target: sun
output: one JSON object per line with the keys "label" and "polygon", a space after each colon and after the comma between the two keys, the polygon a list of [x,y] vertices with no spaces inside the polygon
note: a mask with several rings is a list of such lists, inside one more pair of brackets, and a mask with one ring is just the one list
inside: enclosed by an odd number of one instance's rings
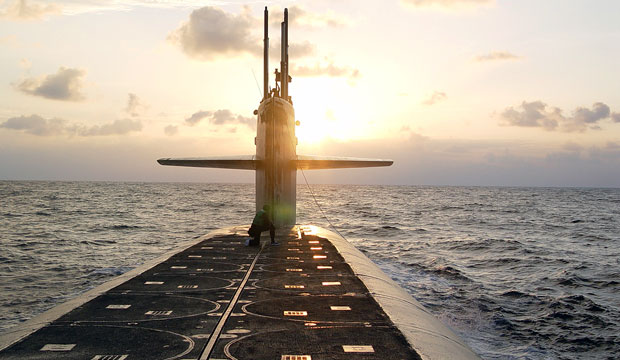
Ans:
{"label": "sun", "polygon": [[299,85],[299,89],[295,88],[294,97],[295,115],[300,124],[296,129],[296,135],[299,140],[299,144],[315,144],[328,139],[335,139],[341,141],[353,140],[364,136],[365,128],[359,125],[365,122],[356,106],[354,99],[350,99],[345,96],[346,92],[337,93],[337,86],[324,86],[332,81],[317,79],[304,79],[304,83]]}

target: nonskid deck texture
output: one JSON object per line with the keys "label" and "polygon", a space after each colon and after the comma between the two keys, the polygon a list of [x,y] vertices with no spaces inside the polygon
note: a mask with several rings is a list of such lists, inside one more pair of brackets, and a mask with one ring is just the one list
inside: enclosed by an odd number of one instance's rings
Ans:
{"label": "nonskid deck texture", "polygon": [[280,359],[292,360],[343,359],[420,359],[365,287],[327,238],[311,235],[298,236],[298,232],[293,232],[277,236],[281,246],[245,247],[243,233],[220,235],[203,240],[65,314],[53,322],[0,352],[0,359],[90,359],[94,360],[169,359]]}

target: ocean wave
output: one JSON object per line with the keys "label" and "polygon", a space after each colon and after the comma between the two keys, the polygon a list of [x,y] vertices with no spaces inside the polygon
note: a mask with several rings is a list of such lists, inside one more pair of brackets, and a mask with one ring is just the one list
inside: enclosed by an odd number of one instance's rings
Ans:
{"label": "ocean wave", "polygon": [[[620,189],[576,189],[340,186],[312,185],[326,216],[348,238],[434,314],[449,324],[485,359],[548,359],[614,358],[620,351],[620,319],[616,306],[620,275],[620,259],[613,253],[620,245],[620,207]],[[253,215],[254,186],[250,184],[152,184],[45,182],[0,182],[0,192],[3,196],[0,236],[5,250],[0,258],[0,276],[11,280],[0,285],[0,331],[57,303],[89,289],[160,254],[171,246],[214,229],[247,222]],[[330,227],[304,186],[299,186],[298,222]],[[4,306],[8,293],[12,305]]]}

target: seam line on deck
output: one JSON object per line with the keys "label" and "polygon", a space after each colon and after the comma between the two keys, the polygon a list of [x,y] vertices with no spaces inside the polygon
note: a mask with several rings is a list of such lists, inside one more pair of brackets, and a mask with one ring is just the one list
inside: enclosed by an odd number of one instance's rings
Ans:
{"label": "seam line on deck", "polygon": [[256,255],[238,288],[235,293],[226,310],[222,315],[207,344],[206,345],[199,358],[199,360],[208,360],[210,355],[213,350],[223,328],[228,318],[232,312],[253,270],[258,260],[261,253],[264,248],[264,245]]}

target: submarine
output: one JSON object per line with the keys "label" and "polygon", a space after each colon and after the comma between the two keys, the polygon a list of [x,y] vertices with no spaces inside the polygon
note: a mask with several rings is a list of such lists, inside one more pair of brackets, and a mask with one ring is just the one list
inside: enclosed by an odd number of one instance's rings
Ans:
{"label": "submarine", "polygon": [[174,359],[184,360],[261,359],[295,360],[344,359],[479,359],[476,353],[451,330],[385,274],[376,265],[338,233],[309,224],[298,224],[296,218],[296,175],[299,170],[392,166],[392,160],[297,155],[296,123],[292,98],[289,93],[288,32],[288,10],[284,9],[284,18],[281,24],[281,67],[275,70],[275,88],[269,88],[269,60],[268,9],[264,8],[264,75],[262,100],[254,113],[257,117],[256,151],[255,155],[193,158],[163,158],[157,160],[160,165],[254,170],[256,174],[256,210],[268,203],[280,246],[271,246],[264,240],[259,247],[245,247],[249,225],[224,228],[178,245],[175,249],[40,315],[0,336],[0,359],[87,359],[91,360]]}

